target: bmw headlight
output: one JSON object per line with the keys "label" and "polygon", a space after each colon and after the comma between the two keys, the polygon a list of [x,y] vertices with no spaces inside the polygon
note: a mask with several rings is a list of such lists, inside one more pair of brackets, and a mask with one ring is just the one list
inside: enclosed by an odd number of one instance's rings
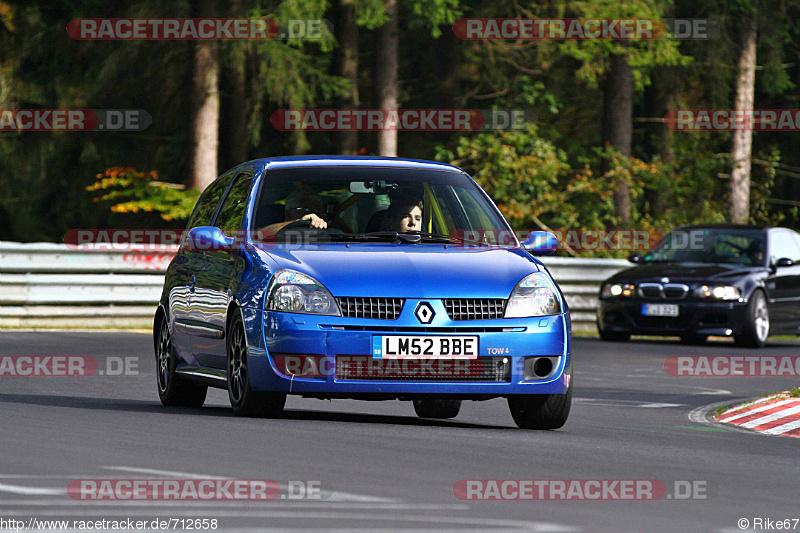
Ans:
{"label": "bmw headlight", "polygon": [[635,294],[635,285],[624,283],[616,283],[614,284],[607,284],[603,286],[601,293],[601,298],[609,298],[621,296],[628,297]]}
{"label": "bmw headlight", "polygon": [[731,286],[721,286],[703,285],[694,290],[695,296],[702,298],[708,298],[720,300],[737,300],[741,299],[741,292],[737,287]]}
{"label": "bmw headlight", "polygon": [[266,310],[300,313],[342,316],[331,294],[323,285],[313,278],[300,272],[289,269],[280,269],[273,277],[268,288]]}
{"label": "bmw headlight", "polygon": [[560,303],[556,288],[553,282],[547,274],[542,272],[536,272],[525,277],[517,284],[508,300],[504,318],[516,318],[560,314],[561,310]]}

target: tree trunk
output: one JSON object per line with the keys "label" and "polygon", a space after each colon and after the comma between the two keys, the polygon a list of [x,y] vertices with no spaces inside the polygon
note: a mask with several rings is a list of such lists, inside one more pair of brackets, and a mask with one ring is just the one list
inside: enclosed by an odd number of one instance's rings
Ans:
{"label": "tree trunk", "polygon": [[[632,121],[632,101],[633,91],[632,70],[628,62],[626,54],[616,54],[610,56],[610,67],[606,75],[604,90],[603,121],[603,144],[608,143],[626,157],[631,157]],[[627,183],[618,182],[614,194],[615,213],[623,226],[629,225],[631,207],[629,187]]]}
{"label": "tree trunk", "polygon": [[[343,107],[349,109],[357,109],[359,105],[358,76],[359,71],[358,54],[358,41],[359,37],[356,13],[356,0],[340,0],[340,8],[339,23],[337,27],[340,46],[339,70],[341,76],[349,80],[351,84],[351,88],[343,100]],[[348,130],[339,133],[339,153],[343,155],[354,155],[358,150],[358,132]]]}
{"label": "tree trunk", "polygon": [[[388,19],[387,23],[378,30],[377,65],[376,70],[379,109],[396,110],[398,106],[397,100],[398,88],[398,52],[399,46],[398,23],[398,9],[397,0],[384,0],[384,9]],[[397,157],[397,130],[380,130],[378,134],[378,140],[379,156]]]}
{"label": "tree trunk", "polygon": [[[193,116],[190,173],[190,186],[202,190],[217,178],[218,172],[218,154],[220,103],[218,83],[219,72],[218,47],[216,41],[195,41],[194,46],[192,92],[192,106]],[[204,0],[199,7],[199,16],[212,16],[208,13],[213,13],[213,0]]]}
{"label": "tree trunk", "polygon": [[[223,77],[220,81],[220,106],[221,114],[220,119],[219,166],[222,171],[248,160],[247,119],[246,85],[247,81],[246,67],[249,60],[249,54],[245,53],[241,61],[237,63],[233,48],[240,44],[228,41],[225,45],[225,60],[222,66]],[[229,5],[228,17],[240,18],[245,16],[242,0],[232,0]]]}
{"label": "tree trunk", "polygon": [[[645,113],[647,117],[664,117],[667,111],[677,108],[677,94],[678,86],[677,73],[675,67],[660,67],[653,70],[651,77],[653,83],[645,90]],[[675,158],[673,145],[674,137],[673,131],[662,122],[648,122],[646,125],[648,153],[652,156],[658,155],[663,163],[672,163]]]}
{"label": "tree trunk", "polygon": [[[752,127],[733,130],[733,138],[731,156],[733,166],[731,174],[730,189],[730,218],[733,223],[746,224],[749,219],[749,208],[752,142]],[[754,9],[754,13],[743,13],[742,20],[741,52],[738,61],[736,86],[735,109],[740,110],[752,110],[754,105],[754,98],[757,38],[757,1],[753,0],[752,4]]]}
{"label": "tree trunk", "polygon": [[[677,70],[673,67],[660,67],[653,70],[651,76],[652,84],[646,89],[644,94],[645,116],[649,118],[663,118],[668,111],[677,108],[678,80]],[[675,159],[674,146],[674,132],[662,121],[660,122],[647,122],[645,126],[647,155],[651,158],[658,157],[662,163],[667,164],[673,163]],[[656,188],[647,188],[644,192],[644,199],[650,207],[650,215],[658,216],[666,211],[674,202],[673,196],[670,192]]]}

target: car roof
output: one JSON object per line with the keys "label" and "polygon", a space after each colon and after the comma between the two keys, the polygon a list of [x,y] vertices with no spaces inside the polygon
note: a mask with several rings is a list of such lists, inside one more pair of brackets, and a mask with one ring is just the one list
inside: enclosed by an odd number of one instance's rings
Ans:
{"label": "car roof", "polygon": [[447,164],[423,160],[373,156],[350,156],[317,155],[313,156],[291,156],[271,157],[254,160],[248,163],[262,164],[266,168],[315,167],[322,166],[344,166],[387,167],[437,170],[464,173],[460,168]]}

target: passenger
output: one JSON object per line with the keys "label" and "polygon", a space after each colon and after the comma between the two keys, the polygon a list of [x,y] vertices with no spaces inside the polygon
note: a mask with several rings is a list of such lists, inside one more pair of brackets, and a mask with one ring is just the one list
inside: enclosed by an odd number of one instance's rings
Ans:
{"label": "passenger", "polygon": [[423,201],[421,197],[414,195],[406,195],[393,198],[390,207],[388,208],[386,218],[389,231],[406,232],[419,232],[422,224],[423,205]]}

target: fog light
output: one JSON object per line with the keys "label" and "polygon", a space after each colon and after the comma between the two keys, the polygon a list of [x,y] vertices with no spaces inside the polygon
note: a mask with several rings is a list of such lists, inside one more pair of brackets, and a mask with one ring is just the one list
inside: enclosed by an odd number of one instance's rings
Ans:
{"label": "fog light", "polygon": [[529,357],[525,359],[524,374],[524,380],[534,380],[546,378],[551,375],[558,364],[559,358],[558,356],[554,357]]}

